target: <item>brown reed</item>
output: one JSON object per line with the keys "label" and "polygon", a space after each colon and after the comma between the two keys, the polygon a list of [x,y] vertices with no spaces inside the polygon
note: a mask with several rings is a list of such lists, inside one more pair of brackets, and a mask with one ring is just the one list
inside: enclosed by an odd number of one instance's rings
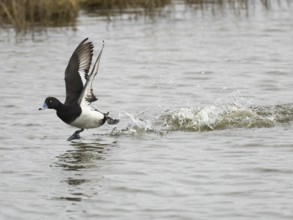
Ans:
{"label": "brown reed", "polygon": [[5,25],[5,24],[12,25],[17,31],[21,31],[29,29],[35,26],[39,26],[46,27],[51,25],[55,25],[70,24],[74,23],[76,18],[78,14],[79,6],[77,0],[49,0],[51,1],[43,0],[0,0],[0,24]]}

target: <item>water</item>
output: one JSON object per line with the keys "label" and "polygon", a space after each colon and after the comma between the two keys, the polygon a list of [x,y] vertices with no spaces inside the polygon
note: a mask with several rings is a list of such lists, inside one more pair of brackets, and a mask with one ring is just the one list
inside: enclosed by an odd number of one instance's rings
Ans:
{"label": "water", "polygon": [[[0,37],[1,53],[1,102],[0,193],[0,219],[212,219],[292,219],[293,215],[293,159],[292,128],[293,112],[292,95],[293,90],[292,65],[293,48],[292,5],[284,2],[267,11],[259,3],[239,15],[228,7],[217,13],[203,12],[181,4],[166,9],[162,17],[155,19],[140,18],[128,20],[128,14],[110,20],[81,13],[75,31],[68,28],[50,28],[47,33],[15,37],[12,31],[1,31]],[[81,141],[69,142],[65,141],[75,130],[59,120],[53,111],[38,111],[46,96],[52,95],[64,100],[65,93],[63,74],[71,53],[80,41],[87,37],[94,41],[96,56],[102,45],[102,39],[106,42],[98,75],[95,81],[94,90],[99,100],[92,105],[122,121],[115,127],[107,125],[100,128],[83,132]]]}

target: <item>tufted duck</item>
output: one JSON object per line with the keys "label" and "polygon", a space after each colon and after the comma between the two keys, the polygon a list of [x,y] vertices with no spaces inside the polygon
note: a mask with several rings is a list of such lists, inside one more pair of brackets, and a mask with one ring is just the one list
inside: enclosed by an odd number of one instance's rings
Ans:
{"label": "tufted duck", "polygon": [[[65,73],[66,99],[63,105],[57,98],[51,97],[47,97],[43,105],[39,110],[50,109],[55,109],[58,117],[64,122],[74,127],[81,128],[78,130],[67,139],[69,141],[80,138],[80,134],[84,129],[95,128],[101,126],[107,121],[107,123],[113,125],[118,123],[119,119],[113,119],[107,115],[110,113],[103,113],[92,107],[89,103],[96,101],[97,99],[93,93],[92,84],[95,77],[98,71],[99,64],[104,46],[104,42],[102,48],[90,72],[90,68],[93,54],[93,46],[92,42],[87,42],[88,38],[86,38],[79,44],[73,53],[66,68]],[[86,80],[83,85],[82,76]]]}

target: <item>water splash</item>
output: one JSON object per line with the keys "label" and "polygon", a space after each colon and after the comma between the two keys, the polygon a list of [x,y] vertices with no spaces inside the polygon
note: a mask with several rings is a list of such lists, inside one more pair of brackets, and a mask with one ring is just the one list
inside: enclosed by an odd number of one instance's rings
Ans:
{"label": "water splash", "polygon": [[129,134],[141,134],[151,132],[155,132],[154,128],[152,126],[151,120],[146,119],[143,119],[144,113],[144,112],[137,115],[134,115],[126,112],[119,115],[119,117],[120,121],[119,126],[114,128],[111,133],[112,135]]}
{"label": "water splash", "polygon": [[269,127],[273,126],[273,122],[270,120],[257,114],[250,109],[246,109],[240,108],[236,106],[225,106],[219,107],[212,105],[200,109],[188,108],[182,108],[177,111],[164,116],[166,123],[170,130],[195,131],[204,131],[219,130],[233,128],[244,128],[265,127]]}
{"label": "water splash", "polygon": [[120,126],[115,128],[112,132],[113,135],[128,134],[134,134],[155,133],[164,134],[171,131],[203,132],[207,131],[240,128],[246,129],[255,128],[269,128],[278,125],[287,124],[293,121],[293,104],[280,105],[274,106],[262,106],[246,107],[235,102],[232,104],[221,104],[198,107],[180,108],[173,110],[168,110],[168,109],[151,116],[144,112],[136,115],[128,113],[121,114],[120,116],[121,122],[124,121]]}

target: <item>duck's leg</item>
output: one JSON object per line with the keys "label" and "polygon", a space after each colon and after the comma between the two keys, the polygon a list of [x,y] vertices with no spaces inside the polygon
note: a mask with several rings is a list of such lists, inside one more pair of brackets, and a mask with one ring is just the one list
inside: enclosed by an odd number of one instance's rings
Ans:
{"label": "duck's leg", "polygon": [[80,137],[79,133],[80,133],[85,130],[83,129],[79,130],[78,130],[73,133],[67,140],[68,141],[70,141],[76,139],[80,139]]}

